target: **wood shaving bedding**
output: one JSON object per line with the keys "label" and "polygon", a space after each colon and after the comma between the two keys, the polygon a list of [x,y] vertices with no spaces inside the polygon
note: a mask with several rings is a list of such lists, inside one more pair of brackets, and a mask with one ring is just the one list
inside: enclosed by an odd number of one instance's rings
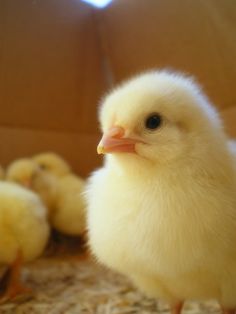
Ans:
{"label": "wood shaving bedding", "polygon": [[[29,265],[24,271],[24,275],[29,286],[33,288],[34,294],[31,299],[17,302],[0,305],[0,314],[152,314],[156,313],[168,314],[169,310],[167,305],[159,303],[155,300],[146,297],[132,286],[128,279],[96,264],[90,260],[82,260],[70,258],[65,259],[55,258],[42,258]],[[214,314],[220,314],[219,306],[215,302],[201,303],[189,302],[185,304],[183,312],[187,314],[205,314],[209,313]]]}

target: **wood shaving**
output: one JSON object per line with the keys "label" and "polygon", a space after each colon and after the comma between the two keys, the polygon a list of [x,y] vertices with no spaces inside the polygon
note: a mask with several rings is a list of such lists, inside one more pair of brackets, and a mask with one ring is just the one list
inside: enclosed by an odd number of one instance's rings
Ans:
{"label": "wood shaving", "polygon": [[[148,298],[132,286],[128,279],[95,263],[91,259],[83,260],[72,258],[63,259],[57,258],[42,258],[27,266],[24,272],[25,279],[27,283],[33,289],[34,294],[30,300],[21,301],[4,304],[0,306],[0,314],[153,314],[155,313],[168,314],[169,310],[168,306],[153,299]],[[183,313],[188,314],[217,314],[221,313],[217,303],[212,301],[206,303],[186,302]]]}

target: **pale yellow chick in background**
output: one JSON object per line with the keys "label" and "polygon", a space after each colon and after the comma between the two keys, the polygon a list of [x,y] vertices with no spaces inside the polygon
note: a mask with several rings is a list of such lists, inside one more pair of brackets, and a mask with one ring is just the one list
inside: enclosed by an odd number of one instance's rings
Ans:
{"label": "pale yellow chick in background", "polygon": [[25,187],[31,189],[37,193],[41,198],[44,203],[48,209],[50,219],[56,206],[57,190],[57,182],[54,177],[42,170],[38,165],[38,164],[31,159],[27,158],[23,158],[17,160],[13,162],[7,167],[6,172],[6,180],[14,182],[24,186]]}
{"label": "pale yellow chick in background", "polygon": [[236,305],[236,176],[232,154],[222,127],[222,123],[216,111],[196,84],[189,78],[178,74],[162,71],[153,71],[139,76],[123,84],[108,95],[103,101],[100,112],[100,119],[103,136],[98,148],[99,153],[107,153],[103,167],[91,176],[87,191],[89,242],[92,251],[99,261],[116,270],[127,275],[144,291],[150,296],[164,299],[169,302],[173,313],[180,313],[184,301],[188,299],[217,299],[226,313],[235,313]]}
{"label": "pale yellow chick in background", "polygon": [[82,235],[86,229],[85,220],[85,203],[83,195],[84,187],[84,180],[77,176],[72,173],[70,168],[66,161],[56,154],[54,153],[43,153],[34,157],[33,159],[45,173],[52,175],[56,178],[57,182],[57,190],[56,209],[53,214],[51,218],[51,222],[54,228],[63,233],[69,235],[73,236]]}
{"label": "pale yellow chick in background", "polygon": [[0,297],[0,302],[13,298],[17,295],[23,293],[28,292],[28,290],[21,282],[21,268],[23,263],[34,260],[41,255],[47,243],[49,236],[49,226],[47,222],[47,211],[38,196],[34,193],[20,186],[13,183],[4,182],[0,182],[0,265],[6,265],[10,267],[4,277],[5,281],[7,276],[8,284],[4,295]]}

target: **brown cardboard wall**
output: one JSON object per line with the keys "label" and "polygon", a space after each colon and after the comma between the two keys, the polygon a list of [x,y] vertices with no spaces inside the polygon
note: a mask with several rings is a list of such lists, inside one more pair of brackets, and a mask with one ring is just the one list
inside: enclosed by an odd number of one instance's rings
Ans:
{"label": "brown cardboard wall", "polygon": [[[105,89],[101,66],[101,59],[96,28],[91,7],[77,0],[37,1],[25,0],[21,1],[13,0],[2,0],[0,4],[0,124],[0,139],[2,144],[0,148],[0,162],[4,164],[15,158],[46,150],[54,150],[66,157],[81,174],[86,175],[95,165],[98,160],[93,139],[98,131],[96,117],[97,113],[96,106],[101,94]],[[92,154],[93,162],[89,161]]]}
{"label": "brown cardboard wall", "polygon": [[102,13],[106,32],[105,34],[109,51],[109,55],[115,79],[119,81],[131,74],[151,68],[171,68],[186,72],[196,76],[212,99],[222,108],[236,104],[236,91],[235,87],[236,77],[236,68],[235,64],[236,52],[236,2],[231,0],[200,0],[196,1],[182,0],[150,0],[146,1],[138,0],[116,0]]}

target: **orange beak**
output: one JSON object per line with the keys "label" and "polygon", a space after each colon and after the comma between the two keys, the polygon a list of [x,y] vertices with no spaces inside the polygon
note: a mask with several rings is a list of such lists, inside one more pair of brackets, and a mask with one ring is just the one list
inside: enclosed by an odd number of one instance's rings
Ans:
{"label": "orange beak", "polygon": [[98,145],[97,150],[98,154],[114,153],[119,152],[135,153],[135,144],[141,142],[136,139],[125,137],[125,131],[122,127],[118,126],[112,126],[107,133],[103,134],[102,138]]}

